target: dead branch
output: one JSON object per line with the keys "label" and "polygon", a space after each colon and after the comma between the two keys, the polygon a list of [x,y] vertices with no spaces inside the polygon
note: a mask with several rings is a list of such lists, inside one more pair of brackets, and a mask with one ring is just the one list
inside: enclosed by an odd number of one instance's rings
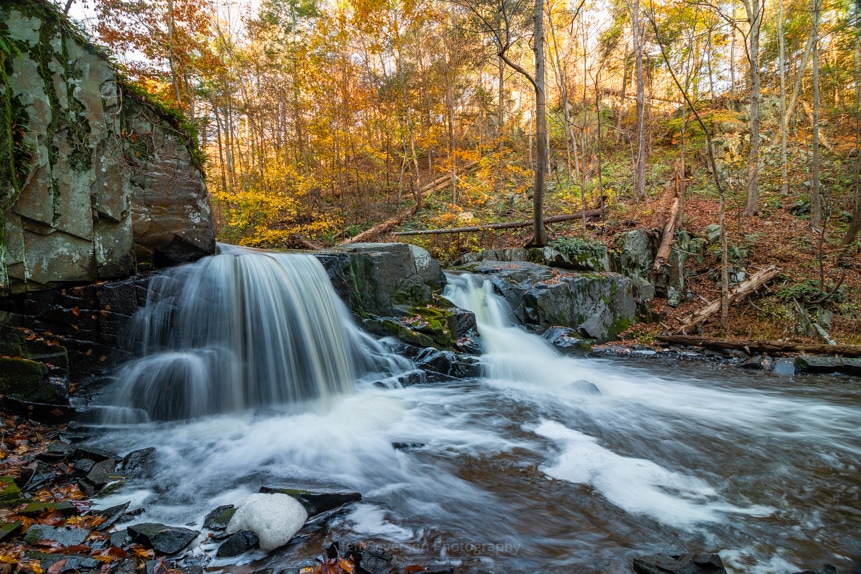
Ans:
{"label": "dead branch", "polygon": [[660,244],[653,267],[653,272],[657,273],[667,262],[669,258],[674,236],[676,222],[679,210],[679,200],[677,196],[673,202],[667,222],[663,230]]}
{"label": "dead branch", "polygon": [[861,357],[861,346],[819,344],[811,343],[797,343],[778,341],[756,340],[734,340],[678,335],[658,335],[655,339],[665,343],[713,349],[727,349],[742,350],[749,354],[753,352],[768,353],[798,353],[828,355],[839,355],[845,357]]}
{"label": "dead branch", "polygon": [[[477,232],[487,230],[508,229],[526,227],[532,226],[534,221],[524,221],[489,224],[456,228],[407,231],[392,234],[396,236],[405,236],[460,233],[465,232]],[[603,210],[599,209],[595,209],[577,213],[548,217],[544,219],[544,223],[547,224],[568,221],[585,217],[590,219],[599,218],[603,214]]]}
{"label": "dead branch", "polygon": [[[776,266],[769,266],[750,277],[749,279],[730,292],[728,299],[728,304],[733,304],[766,284],[774,278],[778,274],[779,270]],[[680,332],[696,325],[704,322],[720,310],[722,300],[718,299],[711,302],[705,307],[689,316],[681,324],[676,330]]]}
{"label": "dead branch", "polygon": [[[388,232],[392,229],[401,224],[404,220],[415,212],[415,207],[404,211],[378,225],[371,228],[353,237],[340,242],[339,245],[347,245],[369,241]],[[438,177],[422,187],[419,192],[420,196],[438,191],[446,187],[451,183],[451,173]],[[479,162],[475,161],[465,165],[460,168],[463,171],[469,170],[477,166]]]}

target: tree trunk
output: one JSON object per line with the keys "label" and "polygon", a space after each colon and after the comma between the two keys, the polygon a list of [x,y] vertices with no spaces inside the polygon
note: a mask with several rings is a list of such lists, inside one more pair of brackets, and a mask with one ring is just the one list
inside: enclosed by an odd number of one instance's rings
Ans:
{"label": "tree trunk", "polygon": [[636,107],[636,122],[637,154],[635,162],[634,192],[637,200],[643,200],[646,194],[645,187],[646,180],[645,175],[646,150],[645,119],[645,84],[643,66],[643,28],[641,21],[640,5],[639,0],[633,0],[633,4],[628,4],[630,12],[633,31],[633,47],[635,54]]}
{"label": "tree trunk", "polygon": [[779,103],[780,119],[780,134],[781,138],[780,145],[781,179],[781,195],[788,195],[788,173],[787,150],[787,130],[786,105],[785,41],[784,34],[784,21],[785,17],[784,8],[784,0],[779,0],[778,29],[778,41],[779,45],[778,56],[780,91]]}
{"label": "tree trunk", "polygon": [[845,357],[861,357],[861,346],[797,343],[778,341],[752,340],[733,340],[675,335],[659,335],[654,338],[665,343],[716,349],[729,349],[742,350],[749,354],[756,352],[763,353],[799,353],[833,355],[839,355]]}
{"label": "tree trunk", "polygon": [[746,216],[754,216],[758,211],[759,144],[760,136],[760,86],[759,55],[760,31],[762,20],[762,12],[760,0],[745,0],[744,4],[750,25],[748,36],[748,55],[750,86],[750,144],[748,164],[747,198],[744,212]]}
{"label": "tree trunk", "polygon": [[533,48],[535,63],[535,70],[534,85],[536,101],[535,108],[536,132],[536,154],[535,177],[533,192],[533,238],[528,245],[542,248],[547,242],[547,235],[543,220],[543,203],[546,184],[547,149],[546,112],[545,89],[544,34],[543,25],[543,0],[535,0],[534,15],[534,29]]}
{"label": "tree trunk", "polygon": [[848,230],[841,243],[841,248],[845,250],[854,243],[861,229],[861,0],[855,0],[855,18],[854,67],[855,93],[855,155],[853,164],[854,186],[854,205],[852,221]]}
{"label": "tree trunk", "polygon": [[821,8],[820,0],[812,0],[813,19],[811,32],[813,37],[812,71],[813,93],[812,150],[811,181],[811,224],[815,229],[820,226],[822,218],[822,201],[819,182],[820,167],[819,146],[819,123],[820,101],[819,76],[819,42],[818,31]]}

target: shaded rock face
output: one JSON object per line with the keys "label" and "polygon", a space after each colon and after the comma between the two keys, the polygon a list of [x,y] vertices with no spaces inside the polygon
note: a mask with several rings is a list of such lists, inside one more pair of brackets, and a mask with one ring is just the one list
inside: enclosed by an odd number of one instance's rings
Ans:
{"label": "shaded rock face", "polygon": [[191,140],[179,123],[122,86],[107,58],[74,34],[47,4],[34,0],[5,0],[0,6],[0,44],[9,50],[0,49],[0,181],[0,296],[71,282],[85,282],[130,276],[138,263],[165,265],[187,261],[215,251],[210,209],[202,173],[196,163]]}
{"label": "shaded rock face", "polygon": [[515,317],[524,325],[541,333],[554,326],[571,327],[583,337],[598,341],[610,340],[634,322],[636,308],[632,294],[633,283],[629,278],[613,273],[588,273],[566,272],[540,265],[525,262],[515,263],[485,261],[460,267],[464,271],[486,275],[511,306]]}
{"label": "shaded rock face", "polygon": [[31,292],[8,297],[0,297],[0,325],[0,329],[20,336],[21,332],[15,327],[27,327],[37,338],[26,342],[23,352],[7,354],[50,364],[47,376],[70,377],[73,381],[103,371],[132,356],[127,350],[131,347],[127,338],[127,327],[132,316],[138,308],[145,305],[149,275],[140,275],[132,278],[91,285]]}
{"label": "shaded rock face", "polygon": [[365,317],[370,315],[387,316],[402,314],[404,309],[431,303],[433,289],[439,289],[446,283],[438,261],[422,248],[404,243],[367,243],[353,245],[314,254],[326,268],[336,293],[345,301],[355,315]]}

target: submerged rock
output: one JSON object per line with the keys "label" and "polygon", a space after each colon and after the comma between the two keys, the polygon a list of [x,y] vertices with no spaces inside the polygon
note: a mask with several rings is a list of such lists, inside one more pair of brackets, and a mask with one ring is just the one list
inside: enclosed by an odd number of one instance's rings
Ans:
{"label": "submerged rock", "polygon": [[242,505],[238,507],[227,528],[228,533],[234,533],[244,529],[253,532],[259,539],[259,545],[261,549],[269,551],[280,547],[286,544],[304,524],[308,517],[308,513],[303,506],[294,498],[285,494],[253,494]]}
{"label": "submerged rock", "polygon": [[579,333],[568,327],[562,327],[556,326],[550,328],[542,334],[542,338],[564,354],[577,355],[582,355],[590,353],[593,348],[577,334]]}
{"label": "submerged rock", "polygon": [[721,559],[718,554],[684,554],[680,555],[656,555],[633,559],[633,571],[638,574],[725,574],[726,570]]}

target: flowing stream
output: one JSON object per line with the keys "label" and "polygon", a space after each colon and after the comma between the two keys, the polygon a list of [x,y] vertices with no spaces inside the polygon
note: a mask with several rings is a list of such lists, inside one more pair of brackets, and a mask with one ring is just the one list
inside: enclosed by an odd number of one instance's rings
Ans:
{"label": "flowing stream", "polygon": [[[483,378],[400,388],[395,377],[412,367],[358,331],[333,295],[299,321],[294,303],[277,303],[252,317],[240,315],[263,303],[252,285],[264,285],[280,299],[279,281],[288,282],[300,300],[311,295],[306,279],[321,292],[318,264],[305,261],[295,269],[287,256],[233,253],[219,256],[233,260],[197,263],[172,276],[186,287],[151,297],[153,305],[170,302],[170,320],[179,322],[149,345],[146,356],[119,373],[118,392],[109,399],[115,405],[94,444],[123,453],[156,445],[155,476],[130,480],[116,493],[99,501],[102,507],[128,500],[147,509],[141,520],[201,526],[203,515],[220,504],[237,504],[263,486],[297,486],[358,490],[365,497],[320,530],[304,535],[280,552],[246,554],[239,564],[210,564],[238,572],[297,565],[320,554],[324,544],[333,540],[378,542],[394,552],[401,563],[454,564],[463,572],[629,572],[631,558],[650,553],[719,552],[732,572],[787,573],[831,563],[844,573],[861,565],[861,387],[856,379],[836,377],[782,377],[699,363],[565,358],[538,338],[510,324],[504,304],[479,277],[450,275],[446,297],[477,314],[483,347]],[[302,363],[274,373],[249,374],[249,361],[267,361],[285,347],[281,338],[272,349],[245,340],[253,335],[268,340],[275,321],[293,325],[286,337],[303,341],[291,360]],[[188,393],[207,397],[204,406],[167,413],[152,406],[165,374],[194,382]],[[283,390],[262,394],[239,390],[234,409],[228,409],[224,388],[198,388],[208,380],[219,386],[227,368],[234,383],[250,378],[252,388],[286,385],[303,389],[298,398]],[[201,335],[194,322],[219,316],[224,311],[245,324],[240,343]],[[217,285],[237,289],[226,300],[242,302],[239,309],[211,307],[183,315],[183,297],[198,303]],[[156,376],[138,376],[148,362],[172,361],[175,355],[191,355]],[[271,266],[275,267],[237,287],[246,267]],[[228,278],[201,277],[203,266],[217,266]],[[142,314],[143,324],[161,325],[152,308]],[[201,371],[183,366],[201,356]],[[334,326],[322,337],[320,322]],[[335,337],[343,351],[326,346]]]}

